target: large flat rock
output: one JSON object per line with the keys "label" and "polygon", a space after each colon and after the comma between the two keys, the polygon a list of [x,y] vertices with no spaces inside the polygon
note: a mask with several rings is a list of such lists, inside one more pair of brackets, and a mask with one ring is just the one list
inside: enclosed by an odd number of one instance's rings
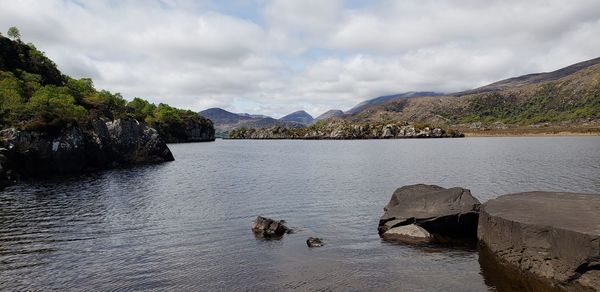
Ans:
{"label": "large flat rock", "polygon": [[447,189],[436,185],[417,184],[400,187],[393,194],[389,202],[384,209],[384,213],[379,222],[378,230],[380,235],[395,227],[413,224],[423,228],[438,238],[444,237],[449,238],[476,238],[478,217],[479,201],[473,197],[468,189],[457,187]]}
{"label": "large flat rock", "polygon": [[489,201],[483,205],[479,216],[478,237],[500,260],[514,266],[526,274],[532,274],[548,281],[554,286],[574,291],[600,291],[600,194],[587,194],[552,192],[529,192],[505,195]]}

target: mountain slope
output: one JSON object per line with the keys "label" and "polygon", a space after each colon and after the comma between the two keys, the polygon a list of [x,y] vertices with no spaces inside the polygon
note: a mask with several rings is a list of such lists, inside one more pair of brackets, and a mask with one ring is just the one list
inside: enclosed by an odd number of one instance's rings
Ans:
{"label": "mountain slope", "polygon": [[313,117],[305,111],[304,110],[300,110],[287,115],[279,119],[281,121],[290,122],[294,122],[303,124],[307,125],[313,122]]}
{"label": "mountain slope", "polygon": [[470,90],[451,94],[454,95],[463,95],[502,90],[525,85],[558,80],[558,79],[569,76],[589,67],[600,64],[600,57],[578,63],[550,72],[529,74],[499,81],[485,86]]}
{"label": "mountain slope", "polygon": [[278,126],[288,128],[296,128],[305,126],[304,123],[294,121],[294,115],[288,120],[276,119],[262,115],[256,115],[244,113],[242,114],[233,113],[220,108],[211,108],[200,112],[199,114],[212,120],[216,130],[221,136],[225,133],[237,128],[260,128]]}
{"label": "mountain slope", "polygon": [[326,112],[325,112],[314,119],[315,123],[316,121],[325,120],[331,118],[338,117],[342,117],[344,116],[344,112],[340,110],[335,110],[333,109]]}
{"label": "mountain slope", "polygon": [[253,119],[253,117],[234,113],[225,110],[220,108],[212,108],[199,112],[199,114],[212,120],[214,124],[218,125],[219,124],[233,124],[238,123],[241,121],[248,121]]}
{"label": "mountain slope", "polygon": [[500,81],[474,90],[443,96],[425,96],[406,99],[392,99],[378,105],[366,107],[348,118],[353,120],[368,121],[396,120],[441,125],[452,125],[458,128],[471,128],[479,130],[508,129],[532,129],[541,127],[559,128],[563,129],[584,127],[600,128],[600,57],[547,73],[531,74]]}
{"label": "mountain slope", "polygon": [[437,96],[442,94],[434,92],[407,92],[398,94],[382,96],[370,99],[362,102],[357,105],[346,112],[348,114],[355,114],[365,109],[370,107],[379,105],[389,101],[404,99],[415,97],[424,96]]}

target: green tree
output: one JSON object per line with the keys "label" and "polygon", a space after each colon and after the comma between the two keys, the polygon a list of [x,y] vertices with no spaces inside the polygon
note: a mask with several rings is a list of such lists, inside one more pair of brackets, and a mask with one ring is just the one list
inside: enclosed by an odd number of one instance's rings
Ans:
{"label": "green tree", "polygon": [[13,26],[9,28],[7,33],[8,37],[12,38],[14,40],[20,40],[21,37],[20,32],[18,28]]}
{"label": "green tree", "polygon": [[147,123],[153,120],[154,113],[157,109],[156,105],[149,102],[140,98],[136,97],[126,105],[133,110],[134,117],[139,121],[143,121]]}
{"label": "green tree", "polygon": [[67,77],[66,87],[69,89],[70,93],[75,99],[77,103],[82,103],[85,98],[90,97],[96,94],[96,90],[94,86],[93,82],[91,78],[86,78],[76,79],[69,77]]}
{"label": "green tree", "polygon": [[62,87],[50,86],[46,86],[41,88],[32,96],[27,105],[33,116],[47,114],[51,114],[62,120],[73,119],[80,119],[84,117],[87,111],[81,106],[75,104],[75,98],[68,94],[68,89]]}

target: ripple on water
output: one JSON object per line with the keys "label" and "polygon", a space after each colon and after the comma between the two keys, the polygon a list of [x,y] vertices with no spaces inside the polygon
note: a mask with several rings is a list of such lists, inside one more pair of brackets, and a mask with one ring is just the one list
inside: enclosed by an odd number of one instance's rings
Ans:
{"label": "ripple on water", "polygon": [[[360,141],[218,141],[214,143],[180,144],[170,146],[177,160],[169,163],[18,184],[0,193],[0,290],[277,290],[288,289],[311,290],[340,290],[355,289],[420,291],[443,290],[475,291],[505,289],[480,268],[477,251],[436,248],[418,248],[382,242],[377,235],[378,218],[394,189],[405,184],[426,183],[470,188],[482,202],[505,193],[538,189],[555,191],[600,192],[600,139],[596,137],[544,137],[540,138],[496,138]],[[296,231],[278,242],[254,238],[248,226],[258,214],[286,220]],[[304,241],[309,235],[325,238],[326,246],[308,250]]]}

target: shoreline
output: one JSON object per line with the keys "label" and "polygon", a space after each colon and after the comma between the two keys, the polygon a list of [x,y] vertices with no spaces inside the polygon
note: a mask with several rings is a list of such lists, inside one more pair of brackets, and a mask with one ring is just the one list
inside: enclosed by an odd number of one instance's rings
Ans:
{"label": "shoreline", "polygon": [[537,131],[535,130],[527,130],[505,131],[479,131],[475,132],[465,131],[462,132],[466,138],[471,137],[531,137],[554,136],[600,136],[600,129],[588,129],[579,131],[567,130],[555,130],[541,131]]}

